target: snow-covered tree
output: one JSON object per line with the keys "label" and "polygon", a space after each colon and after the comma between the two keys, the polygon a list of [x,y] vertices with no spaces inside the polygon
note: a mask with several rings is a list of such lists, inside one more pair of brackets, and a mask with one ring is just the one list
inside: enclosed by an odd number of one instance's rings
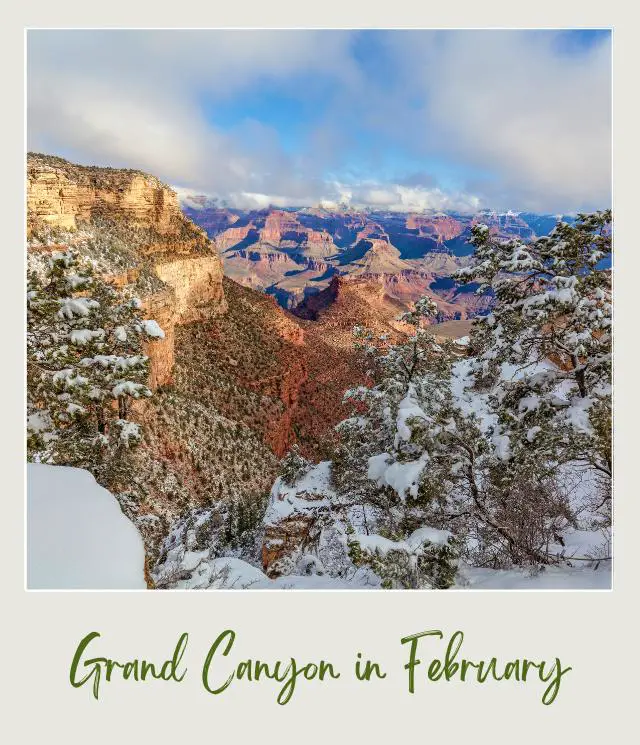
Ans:
{"label": "snow-covered tree", "polygon": [[311,465],[309,461],[301,455],[299,446],[296,442],[280,462],[280,475],[284,483],[291,486],[299,479],[310,469]]}
{"label": "snow-covered tree", "polygon": [[[415,326],[415,333],[403,344],[386,345],[361,329],[356,330],[359,346],[372,361],[369,371],[376,385],[348,392],[346,397],[361,409],[337,427],[342,438],[334,460],[333,479],[339,491],[372,508],[364,530],[396,543],[363,548],[358,531],[350,544],[353,562],[366,563],[391,581],[409,587],[420,581],[435,587],[434,579],[418,578],[419,556],[428,555],[433,559],[435,548],[406,551],[415,530],[436,529],[454,534],[435,555],[451,567],[458,552],[470,563],[495,566],[549,563],[549,545],[572,517],[560,485],[544,459],[511,458],[510,439],[501,424],[504,418],[499,395],[474,389],[474,360],[455,358],[451,342],[438,344],[421,322],[433,307],[425,298],[403,319]],[[453,577],[450,572],[440,571],[440,577]]]}
{"label": "snow-covered tree", "polygon": [[442,514],[447,505],[447,493],[434,487],[427,474],[432,470],[435,451],[435,439],[446,423],[450,406],[449,376],[452,359],[451,343],[438,344],[425,323],[437,314],[437,306],[425,296],[401,319],[413,327],[413,333],[400,344],[390,344],[387,337],[375,337],[370,331],[357,327],[354,331],[357,346],[368,363],[368,373],[375,385],[346,391],[345,400],[354,405],[354,415],[337,426],[340,441],[334,455],[332,478],[336,488],[347,501],[362,507],[362,520],[349,543],[351,559],[357,566],[368,565],[390,586],[414,587],[423,586],[448,586],[453,580],[456,552],[453,536],[436,545],[426,538],[429,529],[434,536],[443,522]]}
{"label": "snow-covered tree", "polygon": [[478,361],[476,372],[480,386],[491,387],[494,407],[499,415],[499,433],[505,440],[505,468],[531,469],[539,476],[552,474],[563,463],[580,462],[596,470],[606,484],[611,475],[611,410],[612,292],[610,269],[606,267],[611,255],[611,211],[607,211],[579,215],[574,225],[559,223],[550,235],[525,244],[518,240],[504,242],[492,236],[485,225],[474,226],[472,241],[475,247],[475,263],[457,273],[460,280],[480,282],[479,293],[491,288],[497,298],[493,312],[476,324],[471,343]]}
{"label": "snow-covered tree", "polygon": [[[574,225],[560,224],[550,236],[526,245],[519,241],[503,242],[492,236],[485,225],[473,228],[476,262],[460,278],[480,283],[480,291],[493,290],[495,302],[490,316],[475,321],[465,358],[455,344],[438,342],[426,323],[438,313],[429,298],[422,298],[403,319],[414,331],[398,343],[357,326],[353,331],[371,384],[347,391],[344,399],[353,405],[352,415],[337,426],[339,441],[329,461],[308,469],[292,457],[291,479],[275,483],[267,518],[273,548],[280,550],[287,535],[285,557],[293,567],[298,553],[320,556],[330,528],[336,537],[335,558],[322,563],[332,576],[347,577],[351,571],[370,573],[385,587],[447,587],[465,576],[466,565],[495,569],[568,563],[580,551],[577,561],[597,561],[611,556],[607,541],[577,550],[576,534],[594,531],[596,540],[606,537],[610,496],[611,372],[611,273],[606,267],[611,250],[610,212],[579,216]],[[290,525],[302,526],[297,552]]]}
{"label": "snow-covered tree", "polygon": [[90,265],[83,262],[73,252],[53,253],[41,272],[30,271],[27,290],[28,443],[30,455],[64,463],[92,465],[98,453],[106,448],[131,447],[141,440],[140,426],[129,419],[129,400],[152,395],[148,385],[148,359],[142,348],[143,341],[164,336],[157,322],[142,319],[140,301],[117,290],[94,274]]}

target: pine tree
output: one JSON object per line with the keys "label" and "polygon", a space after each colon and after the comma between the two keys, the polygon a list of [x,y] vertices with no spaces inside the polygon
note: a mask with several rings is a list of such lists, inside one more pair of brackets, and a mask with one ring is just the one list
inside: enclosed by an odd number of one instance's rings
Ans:
{"label": "pine tree", "polygon": [[141,439],[141,427],[129,419],[129,400],[152,395],[148,385],[148,359],[141,348],[144,340],[162,337],[163,333],[156,323],[141,318],[140,301],[134,297],[127,297],[95,275],[91,267],[71,252],[53,253],[43,273],[31,272],[28,278],[27,308],[28,441],[29,455],[55,462],[90,467],[107,450],[136,445]]}
{"label": "pine tree", "polygon": [[[456,360],[451,343],[437,344],[433,336],[419,325],[429,304],[425,302],[405,317],[417,330],[406,342],[381,348],[368,333],[357,330],[360,347],[374,360],[370,370],[377,384],[349,392],[346,396],[362,409],[337,427],[342,439],[334,460],[333,478],[339,493],[349,495],[354,503],[370,505],[374,513],[372,531],[394,543],[382,552],[365,548],[357,532],[349,544],[353,562],[367,563],[392,586],[438,586],[444,576],[453,579],[456,555],[460,550],[469,563],[497,566],[547,563],[550,538],[571,518],[557,485],[540,460],[524,459],[505,460],[509,439],[500,428],[486,425],[501,418],[500,398],[474,391],[472,405],[465,406],[453,394],[455,361],[457,378],[470,362]],[[408,551],[405,546],[432,529],[453,533],[449,540],[430,546]],[[440,580],[416,573],[418,565],[439,572]],[[486,406],[482,420],[477,414]]]}
{"label": "pine tree", "polygon": [[500,416],[500,432],[509,445],[504,460],[522,466],[526,463],[539,472],[545,466],[550,474],[562,463],[581,462],[594,469],[606,479],[611,478],[611,430],[612,300],[611,271],[603,266],[603,260],[611,257],[611,211],[607,210],[588,215],[580,214],[574,225],[559,223],[551,234],[525,245],[518,240],[503,242],[490,235],[488,227],[480,225],[473,228],[476,264],[459,272],[459,279],[480,282],[479,291],[493,290],[497,302],[491,314],[476,325],[472,338],[472,348],[478,359],[477,373],[480,385],[492,387],[495,407]]}
{"label": "pine tree", "polygon": [[285,484],[291,486],[305,474],[311,466],[310,462],[301,455],[299,445],[295,443],[280,462],[280,475]]}
{"label": "pine tree", "polygon": [[471,443],[482,444],[482,438],[467,437],[468,459],[462,459],[457,474],[464,480],[459,493],[466,494],[472,511],[463,530],[472,532],[477,548],[475,559],[498,567],[510,562],[541,564],[552,560],[548,547],[565,526],[577,521],[564,485],[577,466],[597,473],[600,493],[589,507],[600,512],[602,526],[609,524],[611,460],[611,272],[601,264],[611,254],[610,211],[590,215],[579,215],[575,225],[560,223],[550,235],[526,245],[519,241],[500,241],[483,225],[474,226],[475,264],[458,273],[460,280],[480,282],[479,292],[490,290],[495,294],[495,306],[487,318],[475,321],[469,349],[476,359],[470,370],[474,396],[484,396],[494,421],[480,453]]}
{"label": "pine tree", "polygon": [[415,329],[406,341],[394,345],[362,328],[354,329],[357,347],[369,362],[368,372],[375,384],[370,388],[362,387],[347,392],[344,399],[354,404],[354,415],[337,426],[340,442],[336,450],[332,472],[333,481],[342,498],[361,507],[363,520],[349,541],[350,558],[356,566],[369,565],[381,578],[385,587],[446,587],[453,583],[457,558],[457,543],[453,535],[442,529],[444,511],[448,505],[448,495],[430,477],[438,436],[447,425],[451,397],[449,386],[452,347],[450,343],[438,344],[425,323],[437,315],[437,306],[427,297],[423,297],[401,319]]}

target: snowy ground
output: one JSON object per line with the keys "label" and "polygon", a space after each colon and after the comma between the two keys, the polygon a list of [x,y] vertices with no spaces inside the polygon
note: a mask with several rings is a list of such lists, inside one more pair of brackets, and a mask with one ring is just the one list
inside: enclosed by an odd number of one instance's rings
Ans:
{"label": "snowy ground", "polygon": [[145,589],[144,568],[144,549],[141,537],[133,523],[123,514],[117,501],[109,492],[97,484],[86,470],[39,464],[27,464],[27,588],[32,589]]}
{"label": "snowy ground", "polygon": [[[572,567],[568,566],[548,567],[536,574],[521,570],[495,570],[462,566],[454,589],[473,590],[605,590],[611,588],[611,561],[603,561],[596,570],[591,566]],[[379,589],[380,581],[372,573],[362,570],[349,579],[343,579],[314,575],[308,576],[290,575],[271,580],[260,570],[239,559],[223,557],[208,562],[206,571],[210,584],[206,589],[299,589],[352,590]],[[175,589],[186,589],[199,586],[191,579],[177,584]]]}
{"label": "snowy ground", "polygon": [[597,569],[591,566],[576,567],[562,566],[549,566],[539,573],[534,575],[518,570],[497,570],[467,567],[463,568],[460,573],[469,584],[463,585],[464,589],[499,590],[606,590],[611,589],[612,576],[611,571],[611,561],[602,561]]}
{"label": "snowy ground", "polygon": [[[27,472],[28,486],[27,518],[28,562],[28,589],[145,589],[143,544],[137,529],[121,511],[117,501],[110,493],[98,485],[88,472],[78,469],[29,463]],[[209,558],[209,551],[189,551],[180,546],[174,559],[177,565],[189,575],[173,584],[173,589],[303,589],[356,590],[380,588],[380,580],[370,569],[359,569],[346,578],[335,578],[325,575],[287,575],[274,580],[269,578],[258,568],[236,557]],[[489,590],[529,589],[533,590],[610,589],[612,580],[611,561],[606,560],[596,565],[585,562],[548,567],[536,574],[521,570],[494,570],[461,565],[454,589]],[[583,554],[597,544],[598,537],[590,531],[575,531],[565,536],[567,553]],[[292,505],[284,500],[278,507],[286,512]]]}

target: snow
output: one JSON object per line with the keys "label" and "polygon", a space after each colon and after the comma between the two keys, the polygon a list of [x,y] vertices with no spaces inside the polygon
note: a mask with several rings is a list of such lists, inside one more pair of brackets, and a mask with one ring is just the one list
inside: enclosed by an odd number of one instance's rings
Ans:
{"label": "snow", "polygon": [[376,534],[369,535],[359,534],[354,535],[352,539],[358,542],[363,549],[374,553],[378,553],[384,555],[392,551],[400,551],[409,554],[416,554],[425,543],[428,544],[445,545],[452,536],[451,532],[428,527],[423,527],[414,531],[406,540],[400,541],[394,541]]}
{"label": "snow", "polygon": [[48,430],[50,430],[53,425],[49,416],[46,412],[39,411],[27,416],[27,429],[33,432],[43,433],[45,437]]}
{"label": "snow", "polygon": [[589,417],[589,409],[594,402],[592,398],[575,396],[570,399],[569,405],[564,415],[568,423],[577,431],[589,434],[593,433],[593,429]]}
{"label": "snow", "polygon": [[[191,577],[176,583],[172,589],[248,589],[255,590],[302,589],[379,589],[381,580],[368,568],[358,569],[352,576],[339,578],[326,575],[287,575],[272,579],[268,577],[258,568],[240,559],[231,556],[213,559],[201,559]],[[597,568],[591,565],[572,567],[565,565],[547,567],[536,573],[523,569],[499,570],[477,568],[461,563],[454,590],[573,590],[577,589],[606,590],[611,588],[611,561],[601,561]],[[359,535],[358,539],[363,547],[376,548],[382,553],[400,548],[406,550],[408,541],[398,544],[378,536],[368,536]],[[433,532],[447,534],[447,530]],[[429,531],[434,529],[419,529]]]}
{"label": "snow", "polygon": [[241,559],[234,557],[209,558],[207,550],[199,552],[185,552],[178,565],[180,569],[191,574],[173,583],[168,589],[240,590],[245,589],[275,590],[280,589],[345,589],[376,588],[380,586],[380,580],[367,568],[358,569],[349,579],[314,574],[306,575],[287,575],[271,579],[258,568]]}
{"label": "snow", "polygon": [[395,461],[387,465],[390,458],[389,454],[383,453],[368,458],[368,478],[377,482],[381,486],[386,485],[395,490],[402,501],[406,500],[407,492],[413,497],[417,497],[420,477],[428,461],[428,454],[424,453],[419,459],[406,462]]}
{"label": "snow", "polygon": [[509,436],[503,435],[497,431],[492,434],[491,439],[494,446],[496,457],[503,461],[509,460],[511,454]]}
{"label": "snow", "polygon": [[81,317],[88,316],[91,310],[99,307],[99,303],[91,298],[80,297],[78,298],[67,298],[60,302],[60,308],[57,315],[61,320],[66,319],[70,320],[77,316]]}
{"label": "snow", "polygon": [[548,566],[538,573],[532,574],[524,569],[497,570],[471,567],[467,565],[459,569],[458,580],[455,588],[490,590],[606,590],[611,589],[612,584],[611,561],[601,561],[597,569],[590,565],[578,567],[560,566]]}
{"label": "snow", "polygon": [[85,345],[96,339],[103,339],[105,334],[104,329],[98,329],[94,330],[88,329],[80,329],[76,330],[72,330],[70,334],[70,340],[73,345]]}
{"label": "snow", "polygon": [[294,590],[307,589],[376,589],[380,587],[380,580],[367,568],[358,569],[349,579],[331,577],[327,575],[287,575],[272,579],[266,576],[262,571],[242,560],[235,558],[226,557],[210,561],[216,575],[212,584],[207,588],[212,590],[221,589],[278,590],[290,589]]}
{"label": "snow", "polygon": [[[497,457],[502,460],[508,460],[510,456],[510,447],[509,438],[501,433],[497,415],[491,412],[488,401],[489,394],[473,390],[474,379],[473,370],[475,362],[474,358],[465,358],[455,363],[452,368],[451,390],[456,406],[466,415],[476,415],[480,430],[485,434],[489,434]],[[546,359],[545,361],[532,363],[524,367],[503,363],[501,367],[501,378],[505,381],[516,381],[527,375],[544,375],[559,369]],[[523,398],[519,404],[519,411],[524,414],[537,408],[540,402],[536,394]],[[540,429],[533,427],[526,433],[531,443]],[[577,409],[572,412],[576,421],[581,421],[579,417],[582,412]],[[558,399],[566,407],[566,398]]]}
{"label": "snow", "polygon": [[[555,544],[549,548],[552,553],[556,552],[561,553],[570,561],[572,557],[577,557],[602,556],[601,550],[608,540],[607,535],[602,531],[570,529],[564,532],[562,536],[564,542],[564,546]],[[610,550],[605,553],[610,554]]]}
{"label": "snow", "polygon": [[63,385],[65,390],[73,389],[75,387],[81,387],[89,383],[88,378],[80,375],[74,375],[74,370],[70,368],[66,368],[53,373],[52,380],[55,385]]}
{"label": "snow", "polygon": [[88,367],[95,365],[99,365],[104,368],[112,367],[116,370],[125,370],[137,367],[145,362],[148,358],[144,355],[123,356],[113,355],[96,355],[92,357],[83,358],[79,363],[81,366]]}
{"label": "snow", "polygon": [[[305,512],[310,509],[329,507],[331,503],[337,496],[331,487],[331,461],[323,461],[310,469],[293,487],[285,484],[279,476],[273,486],[265,519],[265,524],[277,523],[297,512]],[[311,495],[312,499],[310,502],[309,497],[304,495]]]}
{"label": "snow", "polygon": [[537,394],[532,394],[532,395],[521,398],[518,405],[518,412],[525,414],[538,409],[540,405],[540,398]]}
{"label": "snow", "polygon": [[123,342],[127,342],[127,334],[126,330],[124,326],[117,326],[114,330],[114,335],[118,341]]}
{"label": "snow", "polygon": [[144,549],[141,537],[134,525],[122,512],[116,499],[106,490],[97,484],[91,474],[81,469],[40,464],[27,464],[27,585],[29,589],[145,589],[144,568]]}
{"label": "snow", "polygon": [[370,535],[358,534],[353,537],[360,545],[362,549],[369,551],[373,553],[378,553],[384,555],[392,551],[402,551],[409,552],[407,544],[403,541],[394,541],[378,535]]}
{"label": "snow", "polygon": [[414,550],[426,542],[439,545],[445,545],[452,536],[451,532],[446,530],[442,530],[430,527],[421,527],[413,532],[405,541],[411,549]]}
{"label": "snow", "polygon": [[455,363],[452,367],[451,390],[456,405],[462,413],[468,415],[472,414],[477,417],[478,425],[483,433],[487,433],[498,424],[497,415],[490,413],[488,403],[488,394],[470,390],[474,384],[473,370],[474,360],[470,358],[465,358]]}
{"label": "snow", "polygon": [[156,320],[143,320],[141,323],[144,330],[147,336],[155,338],[164,338],[165,334],[159,325]]}
{"label": "snow", "polygon": [[113,398],[117,398],[124,395],[129,395],[137,399],[141,395],[150,395],[146,386],[142,384],[129,381],[122,381],[114,386],[111,391]]}
{"label": "snow", "polygon": [[387,453],[382,453],[368,458],[368,467],[367,478],[374,481],[378,482],[382,480],[389,463],[393,457]]}
{"label": "snow", "polygon": [[69,274],[66,281],[70,288],[74,290],[82,286],[82,285],[89,284],[91,281],[90,277],[86,276],[82,276],[74,273],[74,274]]}
{"label": "snow", "polygon": [[406,442],[411,439],[412,429],[407,423],[410,419],[414,418],[427,420],[424,412],[418,403],[417,396],[414,385],[410,384],[406,395],[399,405],[397,417],[397,436]]}
{"label": "snow", "polygon": [[141,439],[141,429],[139,424],[123,419],[118,419],[117,422],[120,427],[120,433],[119,438],[128,448],[131,443],[138,443]]}
{"label": "snow", "polygon": [[228,557],[223,557],[211,561],[212,574],[220,576],[211,586],[211,589],[226,588],[230,589],[235,587],[246,589],[254,584],[259,582],[266,583],[270,581],[264,573],[259,569],[238,558]]}
{"label": "snow", "polygon": [[539,426],[535,426],[530,428],[529,428],[526,434],[526,438],[528,442],[533,442],[538,433],[543,429]]}

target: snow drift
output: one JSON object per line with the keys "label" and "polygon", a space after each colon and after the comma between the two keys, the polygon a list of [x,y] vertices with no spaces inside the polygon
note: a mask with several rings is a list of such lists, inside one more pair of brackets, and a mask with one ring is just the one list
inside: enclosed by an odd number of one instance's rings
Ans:
{"label": "snow drift", "polygon": [[93,477],[85,470],[67,467],[38,464],[27,464],[27,585],[29,589],[146,589],[144,574],[144,549],[141,537],[133,523],[123,514],[115,497],[96,483]]}

